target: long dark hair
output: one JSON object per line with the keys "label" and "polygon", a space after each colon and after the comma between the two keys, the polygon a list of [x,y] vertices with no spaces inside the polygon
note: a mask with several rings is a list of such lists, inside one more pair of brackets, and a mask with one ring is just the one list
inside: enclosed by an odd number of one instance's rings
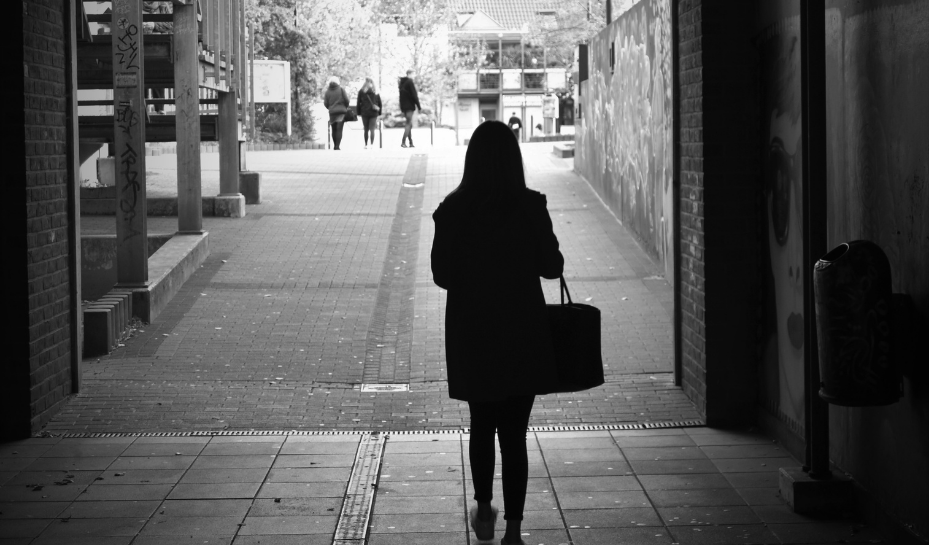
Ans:
{"label": "long dark hair", "polygon": [[481,202],[492,201],[507,201],[517,199],[526,189],[524,166],[519,145],[512,130],[501,121],[485,121],[477,127],[471,137],[466,153],[463,177],[459,185],[451,194],[464,194],[471,195]]}

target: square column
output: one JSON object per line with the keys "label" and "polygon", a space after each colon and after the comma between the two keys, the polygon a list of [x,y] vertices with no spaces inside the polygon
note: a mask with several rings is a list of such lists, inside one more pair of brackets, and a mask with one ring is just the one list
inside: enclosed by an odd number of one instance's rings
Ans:
{"label": "square column", "polygon": [[141,0],[114,0],[112,7],[112,38],[114,98],[114,120],[117,199],[116,222],[117,244],[117,284],[125,286],[142,286],[148,281],[148,246],[146,218],[145,147],[146,104],[144,100],[144,54]]}
{"label": "square column", "polygon": [[174,84],[176,111],[177,167],[178,205],[178,228],[180,233],[202,233],[202,214],[200,132],[198,72],[198,56],[196,8],[194,4],[174,4],[173,10],[174,34]]}

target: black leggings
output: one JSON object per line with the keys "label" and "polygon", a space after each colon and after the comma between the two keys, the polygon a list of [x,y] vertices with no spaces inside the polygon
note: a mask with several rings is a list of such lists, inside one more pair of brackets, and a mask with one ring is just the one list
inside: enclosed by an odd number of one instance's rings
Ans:
{"label": "black leggings", "polygon": [[534,402],[534,396],[518,396],[499,402],[469,402],[471,426],[469,449],[470,464],[475,494],[474,499],[479,502],[490,502],[493,497],[493,484],[495,465],[495,449],[494,436],[498,433],[502,463],[502,477],[505,520],[522,520],[527,486],[528,464],[526,445],[526,435],[530,413]]}
{"label": "black leggings", "polygon": [[374,143],[376,124],[376,116],[362,116],[363,129],[364,139],[366,144],[369,144],[370,142]]}
{"label": "black leggings", "polygon": [[344,122],[331,122],[332,132],[332,137],[334,144],[334,149],[339,149],[340,144],[343,136],[343,132]]}

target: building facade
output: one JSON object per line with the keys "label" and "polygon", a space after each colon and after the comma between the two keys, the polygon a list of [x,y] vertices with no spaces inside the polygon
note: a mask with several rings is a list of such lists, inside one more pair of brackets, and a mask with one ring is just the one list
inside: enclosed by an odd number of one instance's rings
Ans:
{"label": "building facade", "polygon": [[574,128],[558,122],[562,118],[560,102],[566,96],[570,71],[558,54],[534,44],[531,28],[538,18],[554,18],[558,2],[554,0],[458,0],[451,5],[457,16],[450,31],[452,42],[463,47],[465,54],[473,56],[474,69],[460,70],[457,97],[454,107],[454,124],[460,143],[467,142],[475,127],[485,120],[500,120],[506,122],[514,115],[522,120],[521,140],[529,140],[539,124],[545,134],[562,132],[562,127]]}

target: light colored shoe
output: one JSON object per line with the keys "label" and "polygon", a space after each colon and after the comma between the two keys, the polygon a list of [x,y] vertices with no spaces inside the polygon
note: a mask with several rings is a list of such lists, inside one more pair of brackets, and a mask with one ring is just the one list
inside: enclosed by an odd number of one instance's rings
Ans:
{"label": "light colored shoe", "polygon": [[478,519],[478,507],[472,507],[470,511],[470,524],[475,533],[478,540],[485,541],[492,540],[494,536],[494,528],[498,513],[498,508],[492,508],[492,516],[490,520],[484,521]]}

